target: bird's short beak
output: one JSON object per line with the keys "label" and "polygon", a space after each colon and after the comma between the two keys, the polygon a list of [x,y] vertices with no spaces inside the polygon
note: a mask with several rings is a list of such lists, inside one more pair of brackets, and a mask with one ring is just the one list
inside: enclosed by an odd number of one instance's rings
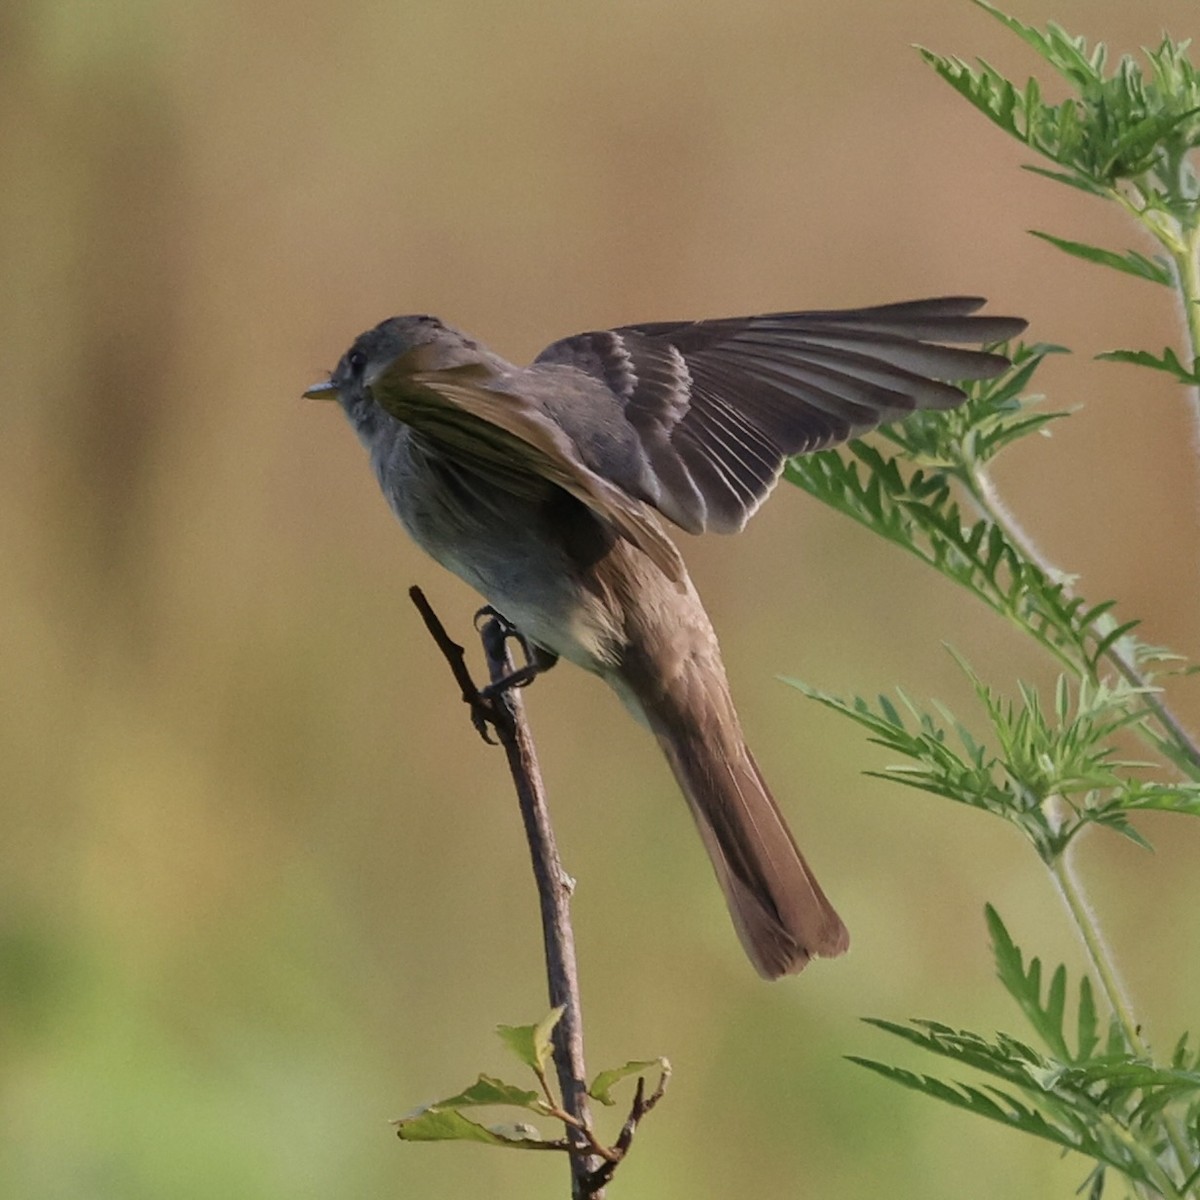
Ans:
{"label": "bird's short beak", "polygon": [[310,387],[302,393],[303,398],[323,400],[336,400],[338,396],[338,389],[331,379],[316,384]]}

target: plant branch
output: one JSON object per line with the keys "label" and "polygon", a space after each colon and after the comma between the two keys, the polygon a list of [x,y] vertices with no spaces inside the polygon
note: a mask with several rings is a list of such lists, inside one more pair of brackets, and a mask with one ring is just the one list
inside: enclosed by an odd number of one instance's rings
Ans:
{"label": "plant branch", "polygon": [[[1118,1020],[1130,1051],[1142,1057],[1149,1058],[1149,1048],[1142,1037],[1140,1024],[1132,1011],[1132,1007],[1084,888],[1074,870],[1072,860],[1074,846],[1068,845],[1062,852],[1046,863],[1080,937],[1112,1011]],[[1047,803],[1055,810],[1066,810],[1065,802],[1053,796]]]}
{"label": "plant branch", "polygon": [[656,1090],[646,1097],[644,1078],[638,1078],[634,1099],[629,1113],[611,1153],[592,1175],[592,1185],[601,1188],[607,1183],[630,1148],[640,1120],[655,1107],[662,1098],[670,1078],[670,1067],[664,1064]]}
{"label": "plant branch", "polygon": [[[959,475],[978,511],[999,529],[1013,546],[1049,578],[1062,583],[1065,590],[1070,591],[1069,576],[1047,558],[1002,499],[990,477],[981,466],[966,466]],[[1182,758],[1200,772],[1200,744],[1186,729],[1135,663],[1122,649],[1119,641],[1106,648],[1103,656],[1130,686],[1144,690],[1144,702]]]}
{"label": "plant branch", "polygon": [[[552,1033],[555,1066],[571,1145],[572,1200],[601,1200],[606,1177],[596,1184],[602,1161],[593,1151],[598,1144],[591,1134],[576,958],[569,905],[573,882],[564,870],[559,857],[535,748],[518,688],[511,688],[483,697],[466,670],[463,648],[451,639],[419,588],[413,587],[409,594],[458,682],[477,729],[483,720],[493,727],[507,757],[528,842],[539,899],[550,1004],[564,1010]],[[494,683],[510,676],[514,668],[506,646],[510,630],[495,618],[486,620],[480,631],[490,679]]]}
{"label": "plant branch", "polygon": [[[1178,253],[1172,255],[1177,278],[1177,286],[1183,310],[1183,318],[1190,352],[1191,370],[1195,373],[1200,367],[1200,220],[1188,230]],[[1200,384],[1192,384],[1188,389],[1198,450],[1200,450]]]}
{"label": "plant branch", "polygon": [[451,639],[419,587],[414,586],[409,589],[409,596],[422,618],[428,631],[446,660],[461,691],[461,697],[471,710],[473,724],[484,740],[490,744],[497,744],[487,731],[490,724],[499,734],[513,736],[512,717],[508,709],[497,704],[495,698],[487,698],[477,688],[466,665],[464,648]]}
{"label": "plant branch", "polygon": [[[553,1032],[554,1056],[563,1108],[585,1128],[590,1128],[577,967],[569,904],[574,883],[564,870],[559,856],[531,731],[525,718],[523,702],[517,688],[497,693],[493,702],[506,711],[512,723],[512,737],[498,730],[509,764],[528,841],[541,912],[550,1006],[565,1009]],[[484,624],[480,634],[492,683],[511,675],[514,668],[507,649],[507,628],[492,618]],[[596,1165],[586,1153],[571,1155],[576,1197],[594,1197],[599,1195],[586,1181]]]}
{"label": "plant branch", "polygon": [[[1136,1017],[1130,1000],[1085,889],[1074,869],[1073,860],[1075,845],[1071,842],[1055,857],[1047,862],[1048,867],[1081,940],[1110,1007],[1122,1030],[1127,1045],[1131,1053],[1147,1061],[1152,1059],[1151,1049],[1142,1032],[1142,1026]],[[1176,1122],[1164,1115],[1163,1124],[1182,1173],[1186,1174],[1192,1164],[1186,1139]],[[1053,796],[1049,802],[1054,811],[1067,807],[1059,798]],[[1173,1186],[1167,1195],[1179,1195]]]}
{"label": "plant branch", "polygon": [[[1074,924],[1131,1052],[1149,1060],[1151,1053],[1122,982],[1086,892],[1073,867],[1074,843],[1072,838],[1055,857],[1045,861]],[[1006,505],[984,468],[975,465],[962,477],[973,500],[982,515],[995,524],[1018,551],[1047,575],[1069,589],[1069,577],[1050,562]],[[1200,768],[1200,748],[1131,659],[1122,652],[1117,641],[1106,650],[1104,656],[1127,683],[1143,690],[1143,702],[1165,731],[1183,759]],[[1186,1172],[1189,1161],[1186,1141],[1175,1122],[1167,1119],[1163,1122],[1181,1168]],[[1200,307],[1191,306],[1200,315]]]}

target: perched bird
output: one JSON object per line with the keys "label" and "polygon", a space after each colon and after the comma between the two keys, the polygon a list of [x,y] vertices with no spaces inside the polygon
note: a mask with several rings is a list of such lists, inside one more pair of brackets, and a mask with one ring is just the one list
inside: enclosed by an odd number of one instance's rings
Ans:
{"label": "perched bird", "polygon": [[1016,318],[973,315],[984,300],[949,296],[852,310],[778,313],[739,318],[643,324],[578,334],[550,344],[529,366],[514,366],[461,332],[430,316],[394,317],[358,337],[330,376],[304,395],[338,400],[370,455],[381,489],[408,533],[434,558],[475,588],[522,634],[532,653],[530,674],[563,657],[604,678],[635,717],[653,731],[686,798],[750,961],[768,979],[801,970],[812,956],[836,956],[848,947],[848,933],[804,860],[745,742],[712,626],[661,518],[693,534],[740,531],[776,483],[788,456],[824,448],[921,409],[951,409],[965,398],[949,381],[991,378],[1009,365],[1001,354],[940,344],[994,344],[1018,335],[1026,323]]}

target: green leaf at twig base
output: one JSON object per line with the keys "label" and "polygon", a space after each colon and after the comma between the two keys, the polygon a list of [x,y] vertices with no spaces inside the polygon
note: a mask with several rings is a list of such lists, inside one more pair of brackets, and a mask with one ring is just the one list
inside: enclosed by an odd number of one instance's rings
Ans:
{"label": "green leaf at twig base", "polygon": [[537,1025],[514,1026],[504,1025],[497,1026],[497,1033],[522,1062],[540,1075],[544,1075],[554,1053],[550,1037],[566,1009],[562,1006],[558,1006],[550,1011]]}
{"label": "green leaf at twig base", "polygon": [[408,1141],[471,1141],[494,1146],[522,1149],[558,1148],[558,1144],[546,1141],[535,1127],[520,1124],[510,1125],[484,1126],[469,1119],[456,1110],[431,1109],[394,1122],[399,1138]]}
{"label": "green leaf at twig base", "polygon": [[394,1122],[400,1139],[411,1141],[465,1140],[500,1146],[557,1148],[558,1143],[548,1142],[535,1127],[524,1124],[485,1126],[465,1116],[461,1110],[467,1108],[502,1106],[519,1108],[541,1115],[547,1114],[547,1106],[537,1092],[516,1086],[494,1077],[481,1074],[476,1082],[456,1094],[423,1106],[407,1116]]}
{"label": "green leaf at twig base", "polygon": [[668,1074],[671,1069],[667,1059],[661,1057],[654,1060],[632,1061],[620,1067],[602,1071],[595,1078],[588,1089],[588,1095],[604,1105],[613,1105],[617,1102],[611,1095],[611,1088],[626,1077],[643,1075],[647,1071],[657,1068],[661,1073]]}

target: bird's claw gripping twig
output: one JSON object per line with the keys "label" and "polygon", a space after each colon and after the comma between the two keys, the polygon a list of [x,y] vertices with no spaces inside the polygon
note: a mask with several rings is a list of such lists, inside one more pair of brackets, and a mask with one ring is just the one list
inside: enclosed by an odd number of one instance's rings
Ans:
{"label": "bird's claw gripping twig", "polygon": [[474,617],[475,629],[500,641],[515,640],[520,646],[526,662],[502,677],[493,681],[480,690],[480,697],[486,702],[490,702],[511,689],[525,687],[539,675],[557,663],[557,656],[529,641],[513,623],[490,604],[478,610]]}

